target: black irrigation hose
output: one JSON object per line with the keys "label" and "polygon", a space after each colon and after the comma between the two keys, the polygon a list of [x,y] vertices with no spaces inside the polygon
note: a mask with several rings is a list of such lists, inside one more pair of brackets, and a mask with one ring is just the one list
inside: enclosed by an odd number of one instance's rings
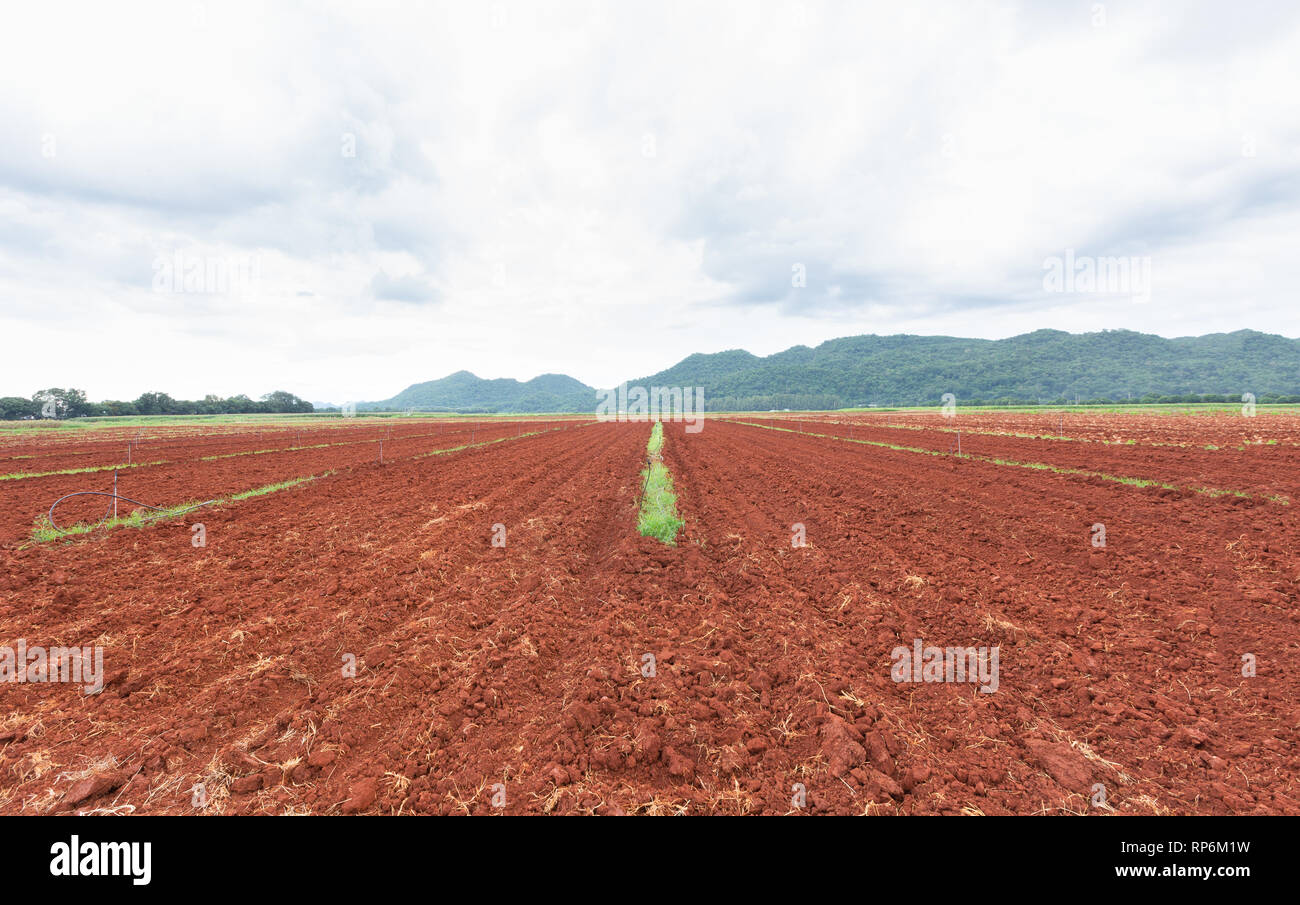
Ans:
{"label": "black irrigation hose", "polygon": [[[54,511],[62,502],[73,497],[87,495],[95,495],[109,497],[115,501],[120,500],[156,512],[165,514],[170,513],[174,516],[179,516],[199,508],[214,504],[217,500],[211,500],[196,504],[185,509],[174,512],[168,509],[153,506],[109,492],[91,491],[80,491],[65,495],[54,502],[50,508],[48,515],[51,525],[57,530],[61,530],[54,519]],[[98,527],[107,521],[114,508],[111,503],[104,515],[94,527]],[[151,516],[142,520],[150,520],[162,516]]]}

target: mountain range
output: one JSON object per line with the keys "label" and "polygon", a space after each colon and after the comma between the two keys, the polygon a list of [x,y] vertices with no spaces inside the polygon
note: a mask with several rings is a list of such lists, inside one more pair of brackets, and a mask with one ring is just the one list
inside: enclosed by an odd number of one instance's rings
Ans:
{"label": "mountain range", "polygon": [[[1174,339],[1124,330],[1077,334],[1054,330],[1039,331],[999,340],[910,335],[863,335],[833,339],[814,347],[799,345],[763,358],[742,350],[692,354],[663,372],[626,381],[633,386],[703,386],[708,410],[831,409],[843,407],[938,404],[944,393],[953,393],[960,402],[1032,402],[1124,400],[1193,401],[1192,396],[1221,395],[1237,399],[1246,391],[1259,397],[1300,394],[1300,340],[1249,330]],[[415,384],[387,400],[358,404],[358,410],[438,410],[472,412],[591,412],[596,408],[596,389],[562,374],[545,374],[525,382],[509,379],[482,379],[464,370],[441,379]]]}
{"label": "mountain range", "polygon": [[509,378],[483,379],[464,369],[440,379],[414,384],[387,400],[357,404],[357,411],[380,410],[398,410],[474,412],[496,413],[555,412],[590,412],[595,410],[596,390],[569,376],[558,374],[544,374],[524,382]]}

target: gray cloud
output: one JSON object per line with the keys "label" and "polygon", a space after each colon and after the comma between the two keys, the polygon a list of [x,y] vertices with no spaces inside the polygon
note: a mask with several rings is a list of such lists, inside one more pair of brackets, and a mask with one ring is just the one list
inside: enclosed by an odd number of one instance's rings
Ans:
{"label": "gray cloud", "polygon": [[435,301],[438,293],[429,283],[415,276],[392,277],[382,271],[377,273],[371,282],[371,288],[376,299],[382,300],[419,303]]}
{"label": "gray cloud", "polygon": [[[56,337],[69,362],[38,382],[83,385],[94,395],[130,396],[174,373],[174,393],[292,391],[315,398],[385,398],[405,383],[463,369],[494,377],[563,371],[596,386],[659,370],[691,352],[743,347],[760,354],[862,331],[1001,336],[1042,327],[1191,333],[1252,327],[1297,335],[1300,321],[1288,289],[1300,275],[1293,249],[1300,222],[1299,13],[1288,4],[1105,3],[1105,24],[1094,24],[1091,5],[953,2],[922,9],[831,3],[668,3],[651,7],[518,3],[379,8],[335,2],[312,8],[201,4],[194,7],[14,9],[0,38],[0,328],[19,336],[6,382],[44,371],[41,342]],[[1153,257],[1160,289],[1147,307],[1042,292],[1042,260],[1065,250]],[[243,256],[259,263],[258,293],[154,292],[154,260],[178,252],[211,260]],[[146,333],[159,339],[159,357],[102,368],[96,351]],[[792,286],[793,266],[805,267],[806,286]]]}

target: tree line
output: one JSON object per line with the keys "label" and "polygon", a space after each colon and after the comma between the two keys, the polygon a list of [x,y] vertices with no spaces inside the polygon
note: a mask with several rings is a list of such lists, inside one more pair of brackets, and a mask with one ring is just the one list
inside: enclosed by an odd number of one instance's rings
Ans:
{"label": "tree line", "polygon": [[34,393],[31,398],[15,397],[0,397],[0,420],[51,419],[110,416],[155,415],[187,415],[312,413],[315,409],[311,403],[285,391],[273,391],[256,400],[242,394],[225,398],[210,394],[199,400],[178,400],[163,392],[145,392],[133,401],[108,400],[101,402],[90,402],[84,391],[79,389],[50,388]]}

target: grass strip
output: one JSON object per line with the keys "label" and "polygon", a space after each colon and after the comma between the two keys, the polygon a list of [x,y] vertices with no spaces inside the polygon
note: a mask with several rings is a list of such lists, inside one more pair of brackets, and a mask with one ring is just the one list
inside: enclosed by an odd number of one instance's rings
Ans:
{"label": "grass strip", "polygon": [[170,460],[160,460],[159,461],[128,463],[100,466],[94,466],[42,472],[18,473],[12,473],[0,475],[0,481],[16,480],[61,475],[71,475],[116,470],[124,470],[166,464],[170,464]]}
{"label": "grass strip", "polygon": [[671,474],[659,458],[664,442],[662,424],[655,421],[647,447],[647,452],[654,458],[642,472],[643,491],[638,520],[638,530],[641,535],[655,538],[668,545],[676,546],[676,537],[684,523],[677,512],[677,502]]}
{"label": "grass strip", "polygon": [[[100,529],[108,530],[127,527],[143,528],[153,523],[178,517],[196,508],[201,501],[192,501],[164,508],[160,511],[137,509],[127,515],[108,519],[101,523],[82,523],[59,529],[50,523],[48,513],[42,515],[32,529],[31,540],[36,543],[44,543],[74,536],[85,535]],[[333,474],[333,470],[317,475],[304,476],[247,490],[211,501],[205,507],[235,502],[284,490],[300,484]]]}

